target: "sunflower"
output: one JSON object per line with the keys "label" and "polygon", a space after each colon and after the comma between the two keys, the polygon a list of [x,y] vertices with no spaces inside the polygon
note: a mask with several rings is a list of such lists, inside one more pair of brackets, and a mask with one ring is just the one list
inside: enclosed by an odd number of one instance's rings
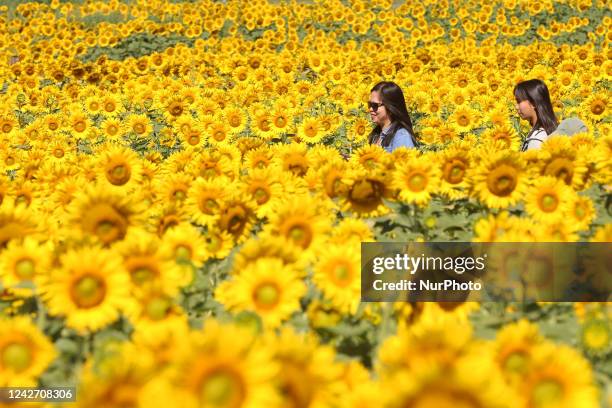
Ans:
{"label": "sunflower", "polygon": [[359,219],[348,218],[344,218],[335,226],[331,232],[330,242],[337,244],[352,242],[368,242],[374,240],[374,235],[369,225],[365,222]]}
{"label": "sunflower", "polygon": [[436,156],[441,173],[439,189],[440,193],[451,199],[457,199],[465,197],[467,191],[468,181],[467,174],[469,173],[472,160],[469,148],[465,149],[458,145],[454,145],[444,150]]}
{"label": "sunflower", "polygon": [[175,205],[180,207],[186,204],[189,197],[189,191],[194,179],[188,173],[168,173],[154,181],[154,187],[157,197],[161,198],[166,203]]}
{"label": "sunflower", "polygon": [[192,185],[187,195],[188,199],[185,203],[192,220],[198,224],[204,226],[211,226],[216,223],[220,216],[223,201],[229,198],[230,190],[228,187],[228,183],[219,178],[207,179],[209,180],[197,179]]}
{"label": "sunflower", "polygon": [[506,149],[515,151],[519,150],[520,146],[520,139],[517,134],[513,127],[506,124],[501,126],[496,126],[488,130],[481,135],[481,140],[492,143],[493,145],[497,146],[501,149]]}
{"label": "sunflower", "polygon": [[4,287],[11,287],[22,282],[37,282],[39,277],[48,271],[52,260],[50,249],[48,245],[40,243],[32,237],[26,237],[20,242],[15,240],[8,243],[6,251],[0,252],[0,274]]}
{"label": "sunflower", "polygon": [[279,367],[272,357],[272,352],[259,343],[254,341],[253,335],[245,328],[221,324],[209,318],[204,324],[205,330],[189,333],[187,345],[183,347],[169,368],[167,375],[152,381],[143,392],[143,400],[147,406],[159,408],[171,405],[179,399],[185,408],[208,407],[224,408],[276,406],[278,402],[273,381],[278,372]]}
{"label": "sunflower", "polygon": [[148,224],[148,228],[153,231],[160,237],[164,235],[168,230],[189,221],[189,214],[185,209],[185,207],[179,207],[173,204],[161,203],[151,208]]}
{"label": "sunflower", "polygon": [[76,194],[68,210],[71,215],[73,224],[79,227],[80,231],[84,234],[96,237],[102,244],[106,245],[122,240],[130,226],[138,225],[141,221],[142,214],[137,195],[132,194],[127,198],[123,193],[112,190],[105,184],[92,184]]}
{"label": "sunflower", "polygon": [[225,231],[220,231],[213,227],[208,229],[204,234],[204,239],[206,243],[206,250],[210,258],[217,259],[222,259],[226,258],[234,247],[234,241],[232,235]]}
{"label": "sunflower", "polygon": [[101,98],[101,107],[102,105],[101,113],[105,116],[109,117],[110,116],[115,116],[122,112],[123,108],[120,100],[118,96],[114,94],[107,94]]}
{"label": "sunflower", "polygon": [[298,273],[301,277],[305,277],[306,266],[298,248],[292,245],[287,245],[285,240],[278,236],[268,235],[270,236],[262,236],[258,239],[251,239],[245,242],[236,254],[231,271],[232,275],[239,275],[250,265],[263,258],[278,259],[285,265],[290,266],[290,268]]}
{"label": "sunflower", "polygon": [[264,218],[270,215],[274,210],[275,203],[282,199],[283,187],[274,171],[270,168],[265,168],[259,169],[257,168],[250,171],[249,174],[242,178],[240,186],[244,193],[251,198],[256,204],[255,212],[259,218]]}
{"label": "sunflower", "polygon": [[290,173],[298,177],[303,177],[307,172],[311,165],[311,161],[309,158],[307,146],[300,144],[291,144],[287,145],[278,145],[275,150],[275,155],[273,163],[279,165],[283,171]]}
{"label": "sunflower", "polygon": [[243,271],[232,279],[219,285],[215,293],[215,298],[230,310],[235,311],[251,311],[257,313],[261,318],[265,327],[270,328],[276,328],[294,313],[301,310],[300,299],[306,292],[306,287],[300,278],[297,272],[277,259],[271,258],[263,258],[251,264]]}
{"label": "sunflower", "polygon": [[152,286],[135,296],[135,301],[133,307],[125,314],[134,326],[134,330],[141,336],[146,336],[150,338],[158,336],[164,336],[169,326],[177,324],[176,321],[187,324],[187,316],[185,312],[167,292],[160,287]]}
{"label": "sunflower", "polygon": [[99,179],[104,179],[110,184],[111,188],[116,188],[122,191],[129,191],[141,183],[141,160],[134,151],[128,148],[120,146],[113,146],[106,149],[100,154],[99,163],[99,170],[100,174]]}
{"label": "sunflower", "polygon": [[197,228],[188,223],[182,223],[166,230],[162,238],[162,243],[160,246],[160,253],[164,259],[174,260],[179,263],[186,263],[190,262],[197,267],[201,266],[208,256],[206,252],[206,244],[202,235]]}
{"label": "sunflower", "polygon": [[551,176],[546,176],[535,180],[533,184],[526,193],[525,202],[525,208],[528,214],[538,221],[548,223],[555,223],[566,217],[572,205],[576,200],[576,194],[572,188],[567,186],[563,181]]}
{"label": "sunflower", "polygon": [[423,363],[410,370],[403,370],[396,373],[393,377],[383,381],[383,388],[397,391],[383,397],[389,401],[385,406],[390,408],[403,407],[455,407],[459,406],[485,408],[507,408],[520,406],[518,396],[504,381],[499,372],[486,354],[480,356],[475,353],[471,353],[456,360],[452,367],[447,367],[443,362]]}
{"label": "sunflower", "polygon": [[581,342],[583,347],[589,355],[596,356],[606,356],[612,349],[612,326],[609,319],[605,317],[590,316],[582,325],[581,330]]}
{"label": "sunflower", "polygon": [[490,157],[485,157],[477,168],[473,170],[473,174],[471,180],[472,194],[489,207],[492,208],[503,208],[515,204],[522,198],[526,185],[526,177],[524,173],[524,163],[518,152],[507,151],[491,152]]}
{"label": "sunflower", "polygon": [[347,132],[347,137],[351,142],[356,143],[363,143],[367,141],[367,138],[370,132],[370,121],[364,118],[356,118],[352,124]]}
{"label": "sunflower", "polygon": [[78,138],[84,138],[93,125],[92,121],[87,114],[77,112],[73,112],[68,119],[68,125],[71,130],[73,135]]}
{"label": "sunflower", "polygon": [[251,115],[251,120],[250,127],[254,135],[265,140],[269,140],[276,137],[277,133],[273,127],[272,118],[270,113],[262,110],[262,111],[253,112]]}
{"label": "sunflower", "polygon": [[349,161],[350,164],[358,166],[366,170],[375,172],[383,170],[390,166],[391,162],[389,155],[378,145],[366,145],[356,150],[351,157]]}
{"label": "sunflower", "polygon": [[[92,247],[84,247],[76,250],[71,250],[60,256],[59,267],[52,272],[43,288],[43,297],[48,305],[50,314],[66,316],[66,325],[82,332],[89,330],[95,331],[118,319],[120,311],[130,306],[130,285],[129,278],[121,262],[121,257],[113,251]],[[83,263],[83,259],[87,259],[87,264]]]}
{"label": "sunflower", "polygon": [[310,117],[312,118],[307,118],[299,125],[298,130],[298,135],[301,140],[309,144],[315,144],[320,142],[328,133],[324,129],[321,123],[320,118],[316,117]]}
{"label": "sunflower", "polygon": [[222,122],[216,122],[211,125],[208,131],[208,136],[207,140],[214,145],[219,145],[221,146],[225,144],[230,142],[231,135],[230,128],[226,123]]}
{"label": "sunflower", "polygon": [[319,257],[315,266],[315,271],[313,277],[313,281],[322,291],[325,296],[331,303],[334,307],[342,313],[354,315],[360,303],[361,279],[361,268],[359,251],[352,245],[347,246],[333,245],[326,248],[325,252]]}
{"label": "sunflower", "polygon": [[564,181],[567,185],[571,186],[576,190],[582,189],[585,185],[585,179],[589,169],[587,165],[587,160],[584,154],[577,151],[573,146],[570,138],[564,137],[555,137],[547,140],[540,150],[539,159],[535,167],[541,176],[554,176]]}
{"label": "sunflower", "polygon": [[465,133],[470,131],[477,127],[479,119],[478,112],[468,107],[464,106],[460,106],[452,113],[449,119],[451,124],[455,130],[459,133]]}
{"label": "sunflower", "polygon": [[539,332],[538,326],[526,320],[522,320],[505,326],[497,332],[494,347],[495,361],[508,381],[514,383],[520,380],[530,368],[535,353],[538,347],[546,342],[544,338]]}
{"label": "sunflower", "polygon": [[518,389],[527,406],[540,408],[549,407],[594,407],[598,405],[598,395],[589,362],[573,348],[564,345],[544,344],[534,354],[530,369],[524,375],[523,380]]}
{"label": "sunflower", "polygon": [[595,93],[585,100],[584,105],[583,112],[584,116],[582,117],[587,117],[596,122],[602,120],[606,115],[606,111],[610,112],[609,111],[609,103],[608,98],[605,94]]}
{"label": "sunflower", "polygon": [[274,383],[279,393],[282,397],[282,406],[307,407],[341,406],[343,401],[341,392],[345,389],[342,379],[344,369],[342,364],[337,361],[335,351],[332,346],[319,343],[317,336],[311,333],[296,333],[292,328],[281,328],[279,335],[269,334],[264,338],[264,345],[274,353],[274,360],[280,364],[279,374],[275,379]]}
{"label": "sunflower", "polygon": [[374,217],[383,215],[389,212],[389,208],[385,204],[384,200],[393,198],[393,191],[382,176],[377,175],[365,170],[360,170],[350,169],[341,181],[347,186],[346,191],[340,198],[340,205],[344,211],[351,211],[357,217]]}
{"label": "sunflower", "polygon": [[168,123],[172,123],[172,122],[188,112],[188,106],[181,97],[177,95],[178,96],[172,96],[165,102],[163,114]]}
{"label": "sunflower", "polygon": [[244,167],[248,169],[264,168],[270,166],[273,162],[274,157],[274,152],[267,146],[260,146],[246,152],[244,156]]}
{"label": "sunflower", "polygon": [[238,134],[244,130],[246,123],[246,117],[245,113],[241,108],[237,107],[229,107],[221,112],[223,122],[227,123],[231,129],[234,134]]}
{"label": "sunflower", "polygon": [[55,358],[57,354],[51,342],[25,315],[8,319],[0,319],[0,361],[0,385],[4,387],[13,387],[36,386],[39,377],[47,368]]}
{"label": "sunflower", "polygon": [[415,157],[408,161],[402,162],[396,165],[396,169],[393,175],[392,186],[399,190],[399,199],[405,202],[412,203],[421,206],[425,206],[429,201],[432,194],[437,192],[437,189],[440,182],[440,171],[433,157],[428,155],[424,155],[419,157]]}
{"label": "sunflower", "polygon": [[119,138],[124,135],[125,129],[124,127],[118,119],[109,117],[104,120],[100,125],[100,129],[102,130],[102,134],[109,139],[114,140]]}
{"label": "sunflower", "polygon": [[220,231],[229,233],[237,244],[244,242],[248,237],[255,221],[255,211],[256,205],[254,201],[249,198],[235,194],[222,202],[219,211],[219,216],[216,225]]}
{"label": "sunflower", "polygon": [[126,125],[126,129],[129,129],[129,131],[134,133],[137,137],[146,137],[152,132],[153,128],[151,124],[150,120],[147,115],[143,114],[132,114],[125,118]]}
{"label": "sunflower", "polygon": [[3,200],[2,204],[0,204],[0,248],[4,247],[9,241],[26,237],[26,236],[35,234],[39,229],[39,227],[33,216],[32,211],[26,207],[22,206],[16,206],[7,200]]}
{"label": "sunflower", "polygon": [[324,235],[330,227],[330,223],[327,213],[321,211],[321,205],[319,201],[309,196],[289,196],[285,201],[279,204],[275,210],[270,216],[268,224],[264,226],[264,232],[268,235],[279,236],[285,239],[287,243],[292,244],[304,251],[304,256],[312,255],[324,241]]}
{"label": "sunflower", "polygon": [[175,263],[163,259],[160,251],[161,241],[156,235],[137,228],[130,230],[122,242],[117,243],[114,247],[123,257],[123,265],[131,280],[133,293],[139,294],[153,287],[159,286],[167,295],[176,295],[180,287],[189,283],[188,278],[184,272]]}
{"label": "sunflower", "polygon": [[196,177],[200,177],[204,179],[225,178],[232,180],[236,177],[237,168],[237,164],[229,160],[227,156],[221,154],[217,151],[212,149],[208,149],[200,153],[200,152],[189,158],[190,161],[187,164],[187,171]]}

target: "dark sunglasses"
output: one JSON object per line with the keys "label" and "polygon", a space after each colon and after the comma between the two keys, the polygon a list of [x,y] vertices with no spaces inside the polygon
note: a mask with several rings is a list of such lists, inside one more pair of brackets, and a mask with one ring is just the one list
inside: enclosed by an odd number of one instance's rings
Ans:
{"label": "dark sunglasses", "polygon": [[369,101],[367,104],[368,108],[374,110],[372,111],[377,112],[378,108],[384,105],[383,103],[378,103]]}

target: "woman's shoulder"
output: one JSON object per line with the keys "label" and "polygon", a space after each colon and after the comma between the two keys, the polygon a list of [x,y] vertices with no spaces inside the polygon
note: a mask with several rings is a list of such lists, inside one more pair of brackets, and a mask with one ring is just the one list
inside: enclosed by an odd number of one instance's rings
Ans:
{"label": "woman's shoulder", "polygon": [[403,146],[414,147],[413,139],[412,136],[408,130],[402,127],[401,127],[396,130],[392,143],[396,147]]}

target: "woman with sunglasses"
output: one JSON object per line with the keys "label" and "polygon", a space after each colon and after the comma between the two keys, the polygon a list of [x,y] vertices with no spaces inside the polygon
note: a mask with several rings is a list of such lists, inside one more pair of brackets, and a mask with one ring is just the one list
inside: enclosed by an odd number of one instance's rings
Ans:
{"label": "woman with sunglasses", "polygon": [[550,98],[549,91],[547,87],[543,81],[536,79],[519,82],[515,87],[513,92],[516,102],[516,108],[518,113],[521,118],[529,121],[532,127],[521,147],[521,151],[540,148],[549,135],[556,130],[559,123],[554,113]]}
{"label": "woman with sunglasses", "polygon": [[372,120],[376,125],[369,136],[369,140],[370,144],[376,144],[382,146],[387,152],[391,152],[399,147],[403,146],[412,148],[418,145],[409,115],[406,106],[404,95],[400,87],[393,82],[383,81],[375,85],[371,90],[370,99],[368,103],[368,109]]}

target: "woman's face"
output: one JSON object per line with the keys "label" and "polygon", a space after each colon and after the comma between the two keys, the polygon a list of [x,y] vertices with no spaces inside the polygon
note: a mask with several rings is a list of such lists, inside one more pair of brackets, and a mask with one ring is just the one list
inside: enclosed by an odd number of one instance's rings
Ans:
{"label": "woman's face", "polygon": [[517,99],[515,107],[519,115],[522,119],[529,120],[531,124],[535,123],[537,119],[537,114],[533,105],[528,100],[518,101]]}
{"label": "woman's face", "polygon": [[[370,96],[368,109],[371,117],[372,121],[383,128],[391,122],[391,120],[388,114],[386,107],[380,104],[383,102],[379,91],[373,91]],[[372,105],[377,105],[377,110]]]}

